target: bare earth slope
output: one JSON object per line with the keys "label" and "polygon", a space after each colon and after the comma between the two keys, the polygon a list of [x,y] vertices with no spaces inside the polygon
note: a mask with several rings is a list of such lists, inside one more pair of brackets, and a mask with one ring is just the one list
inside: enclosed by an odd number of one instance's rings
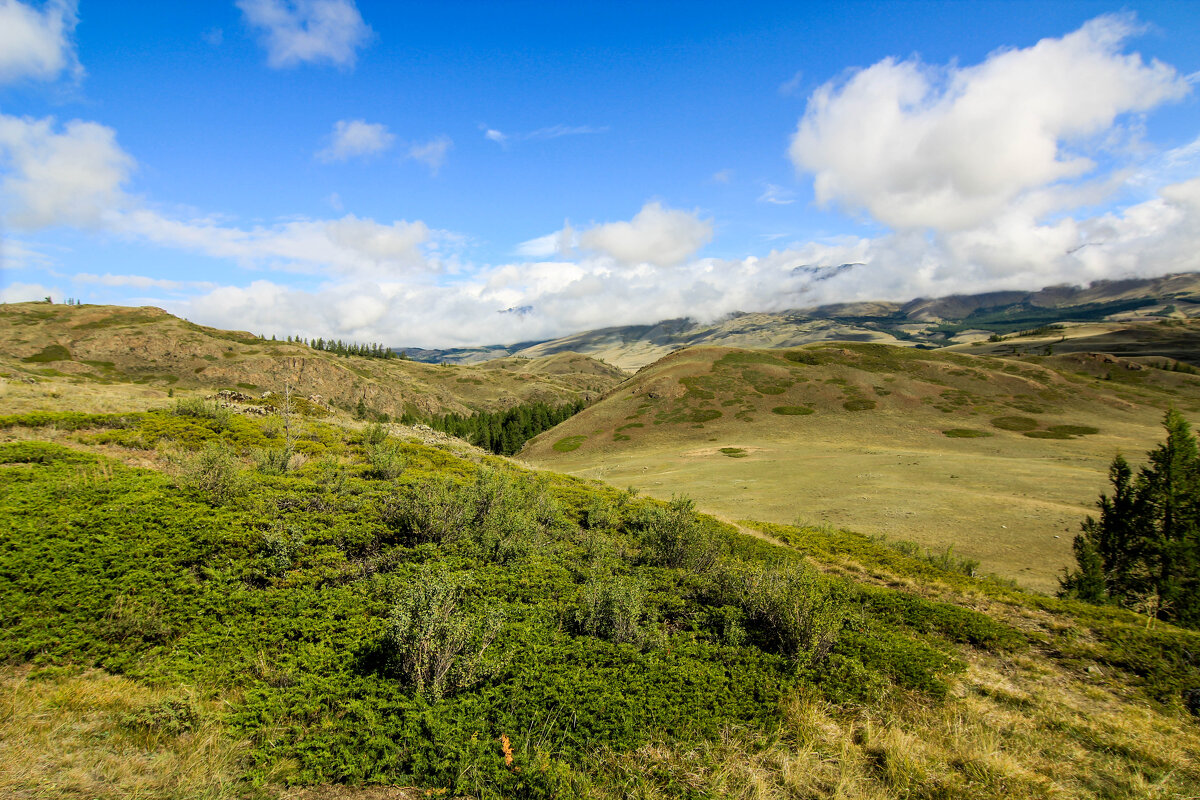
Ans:
{"label": "bare earth slope", "polygon": [[1200,413],[1200,378],[1106,355],[1079,354],[1045,357],[1003,358],[846,342],[775,352],[703,347],[680,351],[647,367],[600,402],[530,442],[521,455],[534,465],[642,489],[654,496],[691,495],[702,509],[730,519],[823,523],[918,542],[933,549],[952,545],[959,554],[979,559],[985,568],[1039,590],[1054,589],[1056,573],[1071,559],[1070,540],[1105,484],[1108,463],[1119,450],[1135,461],[1160,438],[1159,419],[1171,403],[1188,414]]}
{"label": "bare earth slope", "polygon": [[247,392],[280,391],[287,381],[304,394],[317,395],[334,405],[352,409],[360,402],[374,410],[397,417],[405,413],[460,413],[507,408],[522,402],[541,401],[553,404],[596,398],[627,376],[617,368],[574,353],[561,353],[542,359],[505,358],[473,366],[431,365],[412,361],[343,357],[297,344],[266,340],[249,333],[225,331],[199,326],[152,307],[74,306],[25,303],[0,305],[0,361],[5,401],[10,413],[43,407],[47,392],[69,399],[78,410],[116,410],[136,396],[139,405],[165,399],[168,389],[236,389]]}

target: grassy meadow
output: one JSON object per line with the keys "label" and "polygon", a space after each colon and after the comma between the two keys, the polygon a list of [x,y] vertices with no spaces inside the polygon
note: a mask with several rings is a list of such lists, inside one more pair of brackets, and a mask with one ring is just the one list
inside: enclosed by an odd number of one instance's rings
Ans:
{"label": "grassy meadow", "polygon": [[644,369],[597,404],[529,443],[520,456],[530,464],[637,489],[665,500],[678,493],[696,497],[702,509],[728,520],[752,519],[783,523],[827,524],[916,543],[935,551],[949,547],[981,562],[984,569],[1044,592],[1057,588],[1056,577],[1071,560],[1071,539],[1105,487],[1108,464],[1118,451],[1135,460],[1160,439],[1162,414],[1172,405],[1190,416],[1200,414],[1200,377],[1131,360],[1084,354],[1006,358],[873,344],[833,343],[780,352],[692,347]]}

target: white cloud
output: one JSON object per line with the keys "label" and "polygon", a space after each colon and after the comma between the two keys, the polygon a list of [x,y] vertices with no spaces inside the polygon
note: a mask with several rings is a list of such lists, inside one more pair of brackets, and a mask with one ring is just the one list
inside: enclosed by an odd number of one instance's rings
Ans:
{"label": "white cloud", "polygon": [[116,232],[162,246],[194,251],[218,258],[232,259],[246,266],[264,266],[274,269],[300,273],[382,278],[436,271],[439,267],[426,256],[425,246],[434,242],[434,233],[421,221],[384,224],[350,215],[334,220],[300,220],[245,229],[203,220],[183,221],[171,219],[151,210],[137,209],[112,218],[111,227]]}
{"label": "white cloud", "polygon": [[100,224],[104,215],[125,205],[127,198],[122,188],[135,166],[135,161],[118,146],[114,130],[98,123],[72,120],[57,132],[53,118],[34,119],[0,115],[0,161],[5,167],[0,193],[7,211],[3,220],[12,227],[33,229],[58,225],[93,227]]}
{"label": "white cloud", "polygon": [[862,209],[893,228],[967,229],[990,219],[1027,194],[1057,182],[1074,180],[1092,171],[1095,163],[1067,147],[1110,130],[1118,115],[1147,110],[1188,93],[1188,82],[1170,66],[1120,51],[1127,38],[1137,32],[1133,15],[1100,16],[1060,39],[1045,39],[1030,48],[998,50],[977,66],[934,68],[912,60],[899,62],[889,58],[856,73],[842,84],[827,83],[814,93],[791,141],[790,156],[797,168],[814,173],[817,200],[822,203],[837,201],[852,209]]}
{"label": "white cloud", "polygon": [[625,265],[634,265],[646,263],[662,266],[680,265],[713,238],[713,225],[711,220],[701,220],[696,213],[666,208],[656,201],[646,204],[631,220],[602,224],[579,233],[579,244],[582,248],[604,254]]}
{"label": "white cloud", "polygon": [[326,163],[347,161],[352,158],[373,156],[385,151],[393,145],[395,137],[383,123],[368,123],[360,118],[353,120],[340,120],[336,122],[330,135],[330,144],[315,155],[318,159]]}
{"label": "white cloud", "polygon": [[358,49],[364,46],[374,33],[363,20],[353,0],[237,0],[237,5],[243,13],[248,24],[262,31],[262,43],[268,52],[268,65],[277,68],[293,67],[306,63],[327,62],[339,67],[352,68],[355,63]]}
{"label": "white cloud", "polygon": [[115,130],[92,122],[71,121],[57,131],[53,118],[35,119],[0,115],[0,162],[6,167],[0,193],[6,211],[3,223],[25,231],[64,225],[100,229],[147,242],[236,260],[244,265],[313,273],[378,276],[437,270],[425,252],[450,235],[432,231],[422,222],[395,221],[389,224],[350,215],[331,220],[299,219],[272,225],[241,228],[207,219],[181,220],[159,213],[125,191],[124,185],[137,164],[117,143]]}
{"label": "white cloud", "polygon": [[607,126],[578,125],[574,126],[557,124],[531,131],[514,133],[507,133],[485,126],[481,126],[485,138],[498,144],[504,145],[514,141],[534,141],[549,140],[568,136],[587,135],[605,133],[611,129]]}
{"label": "white cloud", "polygon": [[531,258],[543,258],[553,256],[569,257],[578,245],[578,238],[569,221],[565,221],[563,229],[557,232],[523,242],[515,250],[516,254]]}
{"label": "white cloud", "polygon": [[[903,231],[874,238],[854,237],[796,244],[762,256],[736,259],[689,258],[674,266],[657,266],[645,259],[629,269],[616,269],[610,254],[585,252],[571,260],[561,260],[589,231],[577,236],[570,227],[522,244],[523,256],[548,259],[478,267],[439,281],[346,276],[307,292],[264,279],[243,287],[224,287],[183,302],[164,303],[192,319],[226,327],[386,342],[398,346],[452,346],[543,339],[611,325],[642,324],[683,315],[708,321],[738,310],[774,311],[833,302],[882,299],[899,300],[961,292],[1035,288],[1047,285],[1200,270],[1200,178],[1163,187],[1154,198],[1115,213],[1077,221],[1068,217],[1049,224],[1038,223],[1027,214],[1014,212],[971,230],[945,232]],[[521,314],[499,313],[512,308],[530,309]]]}
{"label": "white cloud", "polygon": [[144,289],[154,288],[169,290],[192,289],[202,289],[211,290],[217,288],[217,284],[206,281],[179,281],[167,279],[160,279],[138,275],[114,275],[110,273],[99,275],[88,273],[78,273],[70,277],[72,282],[86,284],[94,284],[109,287],[130,287]]}
{"label": "white cloud", "polygon": [[448,136],[442,135],[423,143],[415,143],[410,146],[407,157],[424,164],[430,169],[431,174],[436,175],[445,161],[448,151],[453,147],[453,142]]}
{"label": "white cloud", "polygon": [[767,183],[763,192],[757,199],[757,201],[776,205],[788,205],[795,202],[795,192],[773,184]]}
{"label": "white cloud", "polygon": [[77,23],[76,3],[72,0],[48,0],[40,11],[31,5],[14,0],[0,0],[0,84],[26,79],[52,80],[65,72],[77,79],[83,75],[71,36]]}
{"label": "white cloud", "polygon": [[584,135],[604,133],[609,130],[608,126],[592,126],[588,125],[570,126],[559,124],[535,130],[523,135],[521,138],[532,140],[545,140],[558,138],[566,136]]}
{"label": "white cloud", "polygon": [[779,94],[785,96],[790,96],[796,94],[800,88],[803,80],[803,71],[797,71],[793,76],[779,85],[778,90]]}
{"label": "white cloud", "polygon": [[15,283],[0,287],[0,303],[18,302],[42,301],[45,297],[55,297],[62,298],[63,294],[59,289],[46,287],[40,284],[22,283]]}
{"label": "white cloud", "polygon": [[734,169],[726,168],[718,171],[712,175],[710,180],[714,183],[721,184],[729,184],[734,176]]}

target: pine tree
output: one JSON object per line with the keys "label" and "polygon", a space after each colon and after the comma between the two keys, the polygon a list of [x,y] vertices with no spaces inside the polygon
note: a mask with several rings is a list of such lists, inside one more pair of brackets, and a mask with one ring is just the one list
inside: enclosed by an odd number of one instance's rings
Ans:
{"label": "pine tree", "polygon": [[1183,416],[1172,408],[1163,419],[1168,439],[1148,454],[1149,460],[1135,478],[1128,463],[1118,454],[1109,470],[1113,496],[1102,495],[1098,501],[1100,519],[1087,518],[1073,544],[1078,568],[1060,578],[1061,593],[1091,602],[1112,602],[1191,626],[1200,626],[1200,460],[1196,440]]}

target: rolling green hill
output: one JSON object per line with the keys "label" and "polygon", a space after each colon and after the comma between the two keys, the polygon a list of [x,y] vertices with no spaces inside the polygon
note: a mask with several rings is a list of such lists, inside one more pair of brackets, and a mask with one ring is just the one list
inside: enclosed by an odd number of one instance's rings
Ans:
{"label": "rolling green hill", "polygon": [[1115,452],[1142,453],[1158,439],[1160,417],[1171,404],[1192,415],[1200,413],[1200,377],[1117,357],[1084,353],[1009,358],[861,343],[836,343],[783,351],[693,348],[675,353],[646,368],[595,405],[530,442],[521,455],[530,464],[637,488],[666,499],[679,492],[696,497],[702,509],[726,518],[827,524],[916,542],[931,549],[949,548],[982,562],[983,568],[1041,590],[1054,589],[1056,573],[1071,560],[1070,541],[1104,485],[1107,466]]}

